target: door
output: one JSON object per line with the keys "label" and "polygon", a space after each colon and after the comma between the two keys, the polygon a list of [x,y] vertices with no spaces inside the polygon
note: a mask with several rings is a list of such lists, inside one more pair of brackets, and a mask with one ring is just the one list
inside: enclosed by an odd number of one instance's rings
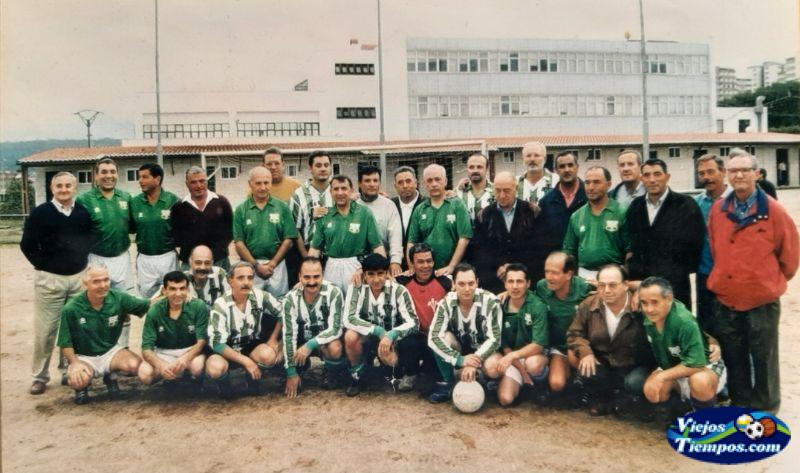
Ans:
{"label": "door", "polygon": [[215,169],[216,171],[216,166],[206,166],[206,175],[208,176],[207,183],[207,189],[211,191],[216,193],[216,175],[214,175]]}
{"label": "door", "polygon": [[53,194],[51,190],[51,182],[53,178],[59,171],[46,171],[45,174],[45,182],[46,202],[50,202],[53,198]]}
{"label": "door", "polygon": [[788,186],[790,177],[789,174],[789,162],[788,149],[780,148],[776,150],[776,165],[777,186]]}
{"label": "door", "polygon": [[708,153],[708,150],[704,149],[695,149],[693,152],[693,163],[694,185],[695,188],[702,188],[700,181],[697,174],[697,166],[696,161],[699,157]]}

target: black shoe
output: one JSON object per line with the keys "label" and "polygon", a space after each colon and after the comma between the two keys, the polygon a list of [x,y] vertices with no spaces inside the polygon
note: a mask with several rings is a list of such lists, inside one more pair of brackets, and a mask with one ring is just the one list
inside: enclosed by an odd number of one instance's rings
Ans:
{"label": "black shoe", "polygon": [[218,380],[217,382],[219,394],[219,397],[224,400],[230,400],[234,397],[233,395],[233,391],[230,380],[227,376],[226,378]]}
{"label": "black shoe", "polygon": [[432,403],[436,404],[449,401],[451,398],[451,387],[449,383],[443,382],[437,382],[432,393],[431,394],[428,399]]}
{"label": "black shoe", "polygon": [[539,406],[547,406],[552,402],[550,391],[547,386],[538,386],[535,384],[531,392],[531,396],[533,403]]}
{"label": "black shoe", "polygon": [[84,405],[88,404],[91,400],[88,392],[88,388],[83,388],[85,389],[75,391],[74,403],[78,405]]}
{"label": "black shoe", "polygon": [[112,378],[110,374],[103,375],[103,381],[107,388],[108,393],[109,397],[114,398],[120,396],[120,389],[117,380]]}
{"label": "black shoe", "polygon": [[248,377],[247,382],[247,391],[248,395],[253,396],[258,396],[260,393],[260,389],[258,380],[253,380]]}
{"label": "black shoe", "polygon": [[323,368],[320,381],[320,387],[323,389],[327,390],[331,388],[332,384],[329,378],[328,372],[327,370]]}
{"label": "black shoe", "polygon": [[66,372],[63,372],[61,378],[61,385],[63,386],[67,386],[68,384],[68,380]]}
{"label": "black shoe", "polygon": [[348,397],[353,397],[358,395],[361,391],[361,381],[358,374],[353,374],[351,377],[350,385],[346,388],[345,393]]}

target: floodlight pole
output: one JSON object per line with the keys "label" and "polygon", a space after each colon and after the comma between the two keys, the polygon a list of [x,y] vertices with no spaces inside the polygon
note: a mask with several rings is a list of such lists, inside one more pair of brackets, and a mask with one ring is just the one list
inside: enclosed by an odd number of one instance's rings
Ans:
{"label": "floodlight pole", "polygon": [[156,152],[157,162],[159,166],[163,167],[163,151],[161,139],[161,120],[160,97],[159,63],[159,38],[158,15],[158,0],[154,0],[155,14],[155,71],[156,101],[157,137]]}
{"label": "floodlight pole", "polygon": [[643,127],[642,131],[643,143],[643,159],[645,160],[649,159],[649,124],[648,109],[647,86],[647,64],[646,45],[644,21],[642,0],[639,0],[640,23],[641,35],[641,57],[642,79],[642,99]]}
{"label": "floodlight pole", "polygon": [[[382,47],[381,24],[381,4],[380,0],[376,0],[377,4],[378,45],[378,69],[379,91],[379,115],[380,127],[379,142],[382,147],[385,143],[384,114],[383,72],[382,61]],[[387,174],[386,151],[381,149],[379,161],[379,165],[381,170],[382,182],[382,187],[386,189],[388,178]]]}
{"label": "floodlight pole", "polygon": [[98,115],[103,113],[99,111],[91,110],[86,109],[73,113],[78,116],[87,128],[87,147],[91,149],[91,126],[95,120]]}

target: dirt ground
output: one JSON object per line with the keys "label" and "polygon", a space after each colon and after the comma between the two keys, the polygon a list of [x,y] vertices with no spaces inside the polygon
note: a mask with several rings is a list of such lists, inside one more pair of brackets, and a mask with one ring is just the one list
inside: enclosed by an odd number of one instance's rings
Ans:
{"label": "dirt ground", "polygon": [[[106,400],[104,387],[95,385],[94,402],[87,406],[74,406],[71,391],[52,382],[44,396],[29,396],[32,338],[32,289],[33,271],[16,246],[0,246],[0,372],[2,447],[2,470],[10,472],[110,471],[117,472],[221,472],[454,471],[522,472],[526,471],[614,472],[681,471],[795,471],[800,457],[800,441],[790,442],[788,449],[775,457],[752,465],[725,467],[700,463],[677,455],[666,442],[664,429],[655,426],[625,422],[610,417],[593,419],[584,412],[544,409],[525,403],[506,410],[489,401],[476,415],[461,415],[449,405],[431,405],[417,393],[365,392],[357,398],[347,398],[340,392],[307,389],[298,400],[286,400],[274,376],[265,384],[260,397],[241,397],[226,403],[209,394],[194,394],[183,388],[171,390],[161,386],[146,388],[131,380],[123,380],[124,399]],[[800,276],[792,281],[783,302],[780,343],[782,366],[782,409],[778,416],[800,432]],[[800,223],[800,191],[782,191],[779,197]],[[142,323],[135,320],[133,338],[137,340]],[[58,379],[54,364],[50,374]]]}

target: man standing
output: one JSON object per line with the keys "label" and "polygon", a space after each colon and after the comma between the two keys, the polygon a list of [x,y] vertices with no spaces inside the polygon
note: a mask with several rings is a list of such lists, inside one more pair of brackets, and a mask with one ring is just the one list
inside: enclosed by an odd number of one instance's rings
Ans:
{"label": "man standing", "polygon": [[404,258],[403,235],[401,219],[397,208],[391,200],[380,194],[381,172],[379,168],[374,166],[366,166],[358,170],[360,195],[357,202],[372,211],[377,224],[378,232],[382,240],[385,253],[390,258],[390,275],[394,278],[402,272],[401,262]]}
{"label": "man standing", "polygon": [[535,205],[558,183],[559,177],[545,168],[546,158],[547,154],[545,145],[540,142],[527,142],[522,149],[522,156],[526,171],[517,180],[517,198]]}
{"label": "man standing", "polygon": [[649,276],[659,276],[669,280],[676,298],[690,308],[692,302],[690,280],[690,274],[697,270],[706,231],[705,222],[697,204],[692,198],[670,190],[668,184],[670,178],[666,163],[659,159],[651,159],[642,164],[642,178],[647,192],[645,196],[638,197],[631,203],[626,215],[626,231],[630,239],[632,255],[629,261],[630,276],[632,280],[639,281]]}
{"label": "man standing", "polygon": [[281,303],[269,293],[254,287],[255,270],[249,262],[240,261],[232,265],[228,276],[231,291],[216,300],[210,314],[208,324],[208,344],[214,353],[210,355],[205,367],[205,373],[211,379],[218,381],[221,395],[225,399],[231,396],[230,380],[228,374],[231,369],[242,368],[246,371],[249,390],[254,394],[258,393],[257,381],[261,379],[263,369],[268,369],[281,362],[282,350],[280,345],[281,321]]}
{"label": "man standing", "polygon": [[538,204],[540,210],[538,223],[544,227],[542,240],[543,254],[548,254],[553,251],[560,250],[562,246],[571,215],[584,205],[587,201],[584,184],[578,177],[578,161],[572,152],[561,152],[555,158],[556,170],[559,176],[559,180],[555,187],[542,198]]}
{"label": "man standing", "polygon": [[623,265],[630,250],[630,244],[624,232],[625,210],[618,202],[609,198],[607,193],[611,185],[611,173],[601,166],[594,166],[587,169],[584,182],[588,203],[571,215],[563,244],[563,251],[576,257],[579,268],[578,274],[585,279],[595,280],[598,270],[603,266],[609,264]]}
{"label": "man standing", "polygon": [[[708,224],[711,208],[716,201],[725,198],[732,192],[732,188],[725,183],[725,165],[724,160],[710,153],[699,157],[696,161],[698,179],[706,191],[698,194],[695,198],[703,216],[704,221]],[[713,267],[713,261],[709,244],[708,235],[706,235],[696,275],[697,303],[697,320],[700,327],[704,332],[715,335],[713,323],[715,296],[708,289],[707,285],[708,277]]]}
{"label": "man standing", "polygon": [[507,172],[500,172],[495,176],[494,189],[496,203],[482,210],[475,222],[474,236],[470,242],[469,259],[475,266],[483,288],[496,294],[504,289],[503,278],[508,263],[522,263],[528,268],[528,272],[537,282],[543,275],[544,256],[538,242],[541,240],[543,227],[537,223],[534,211],[526,202],[516,197],[515,187],[516,183],[514,176]]}
{"label": "man standing", "polygon": [[[758,168],[758,179],[757,183],[760,188],[768,195],[777,201],[777,193],[775,185],[767,179],[767,172],[765,168]],[[748,154],[744,151],[739,149],[735,149],[731,151],[730,157],[734,157],[739,155]]]}
{"label": "man standing", "polygon": [[199,166],[191,166],[186,173],[186,183],[189,193],[183,200],[175,205],[172,211],[172,228],[175,244],[180,248],[179,259],[184,265],[188,264],[189,256],[194,248],[199,245],[204,245],[212,249],[214,261],[214,265],[226,269],[230,267],[228,256],[228,247],[232,239],[232,228],[233,212],[229,201],[224,197],[208,190],[206,171]]}
{"label": "man standing", "polygon": [[363,265],[365,284],[359,286],[349,285],[345,302],[346,314],[344,325],[346,329],[344,336],[345,349],[350,365],[351,382],[346,391],[347,396],[354,396],[360,393],[362,375],[366,364],[372,366],[373,359],[377,355],[381,363],[392,368],[392,385],[402,391],[412,390],[418,367],[419,353],[424,346],[418,338],[411,338],[407,336],[417,331],[418,323],[411,297],[404,286],[389,279],[389,261],[381,255],[371,254],[364,258]]}
{"label": "man standing", "polygon": [[360,284],[362,274],[359,258],[373,252],[385,255],[381,240],[379,236],[376,223],[371,211],[351,199],[353,189],[350,177],[338,175],[331,180],[331,193],[337,205],[327,214],[316,222],[317,229],[315,230],[308,256],[319,257],[324,253],[328,258],[325,267],[325,280],[330,282],[344,292],[350,283]]}
{"label": "man standing", "polygon": [[286,380],[285,395],[290,398],[297,397],[300,384],[300,376],[310,365],[309,357],[315,354],[324,360],[322,387],[328,387],[328,375],[330,371],[341,372],[346,366],[341,338],[342,334],[343,300],[341,291],[335,286],[323,280],[323,270],[321,261],[313,256],[302,259],[299,279],[301,286],[292,289],[283,299],[283,338],[284,360],[286,371]]}
{"label": "man standing", "polygon": [[130,272],[130,259],[128,251],[130,245],[129,230],[131,198],[129,194],[116,188],[118,180],[118,165],[109,158],[102,158],[94,166],[95,187],[77,197],[76,201],[88,211],[92,220],[92,233],[94,237],[94,244],[90,251],[89,262],[103,265],[108,269],[112,288],[127,291],[133,291],[133,282]]}
{"label": "man standing", "polygon": [[394,185],[397,196],[391,199],[395,204],[400,216],[402,228],[402,246],[404,255],[401,266],[403,270],[408,269],[407,259],[405,255],[408,244],[408,232],[412,213],[421,202],[422,200],[418,191],[418,185],[415,170],[408,166],[400,166],[394,172]]}
{"label": "man standing", "polygon": [[448,275],[452,273],[455,267],[463,258],[472,234],[472,229],[468,213],[462,202],[458,199],[446,199],[445,194],[445,188],[447,184],[446,171],[441,165],[431,164],[424,169],[423,177],[429,197],[412,214],[408,237],[408,248],[417,243],[425,242],[430,245],[433,250],[436,271],[436,275]]}
{"label": "man standing", "polygon": [[277,297],[281,297],[289,290],[287,268],[283,259],[297,233],[290,209],[284,202],[271,196],[271,174],[265,167],[257,166],[250,170],[248,182],[251,194],[245,201],[238,205],[234,213],[233,226],[233,237],[235,248],[241,259],[251,264],[256,272],[254,285],[260,289],[266,290]]}
{"label": "man standing", "polygon": [[202,300],[194,299],[189,300],[189,281],[185,274],[179,271],[172,271],[163,276],[163,291],[165,298],[152,304],[145,319],[142,334],[142,356],[143,360],[138,369],[138,379],[145,384],[152,384],[161,379],[170,380],[180,379],[188,371],[194,380],[201,380],[206,359],[203,351],[207,343],[208,309]]}
{"label": "man standing", "polygon": [[455,381],[454,367],[461,370],[460,379],[467,382],[474,381],[480,369],[489,377],[495,379],[503,373],[498,373],[497,364],[501,357],[498,351],[500,345],[502,310],[500,303],[496,296],[478,287],[478,281],[473,267],[466,263],[460,263],[453,271],[455,291],[448,294],[437,306],[433,322],[428,335],[428,345],[433,350],[436,362],[443,380],[437,384],[429,399],[433,403],[440,403],[450,399],[452,387]]}
{"label": "man standing", "polygon": [[67,371],[67,383],[75,392],[75,404],[82,405],[90,402],[88,391],[92,379],[102,377],[110,396],[116,396],[119,392],[119,385],[111,375],[118,372],[131,376],[136,375],[141,361],[139,357],[123,345],[119,344],[123,327],[123,318],[128,314],[142,316],[148,311],[149,301],[132,296],[125,292],[111,288],[109,272],[104,266],[90,263],[84,273],[83,283],[86,290],[70,300],[61,311],[61,319],[58,337],[58,345],[69,364]]}
{"label": "man standing", "polygon": [[623,407],[623,394],[632,401],[640,400],[645,379],[652,370],[653,364],[652,355],[644,330],[642,315],[633,304],[633,297],[628,288],[626,271],[620,265],[605,265],[597,273],[598,292],[581,302],[572,323],[567,332],[567,347],[574,354],[573,365],[588,396],[590,415],[606,415],[612,407]]}
{"label": "man standing", "polygon": [[274,147],[270,147],[265,152],[263,158],[263,166],[269,170],[272,180],[271,195],[278,198],[288,205],[295,191],[300,185],[299,181],[289,176],[284,176],[284,164],[281,149]]}
{"label": "man standing", "polygon": [[800,252],[797,228],[785,209],[756,186],[756,159],[749,155],[739,155],[728,159],[727,174],[734,192],[712,206],[709,222],[710,247],[714,265],[708,280],[708,289],[717,296],[718,303],[715,318],[715,335],[719,338],[726,364],[730,372],[730,394],[734,404],[774,412],[778,411],[781,402],[779,372],[778,327],[780,316],[780,296],[787,290],[787,283],[797,272]]}
{"label": "man standing", "polygon": [[617,158],[618,166],[618,170],[621,182],[614,187],[609,194],[611,198],[617,201],[623,209],[627,209],[630,205],[634,198],[641,196],[645,194],[645,189],[641,179],[641,174],[642,156],[638,151],[630,149],[626,149],[621,151]]}
{"label": "man standing", "polygon": [[308,255],[308,250],[316,228],[316,221],[327,214],[334,203],[330,190],[330,180],[332,163],[330,156],[322,151],[313,151],[308,158],[308,162],[311,178],[296,189],[292,197],[290,207],[298,232],[296,243],[300,256],[304,257]]}
{"label": "man standing", "polygon": [[459,188],[457,194],[464,204],[468,212],[471,222],[474,222],[479,212],[491,204],[494,199],[492,183],[487,179],[489,159],[481,153],[474,153],[468,158],[467,163],[468,182],[463,189]]}
{"label": "man standing", "polygon": [[192,297],[197,298],[205,302],[206,306],[210,309],[217,298],[230,291],[230,285],[228,284],[227,273],[223,268],[213,265],[213,254],[210,248],[204,245],[197,245],[190,255],[189,261],[190,269],[185,272],[189,281],[189,290]]}
{"label": "man standing", "polygon": [[[579,305],[588,295],[591,288],[585,280],[576,274],[577,268],[575,257],[562,252],[555,252],[550,254],[545,262],[545,278],[537,282],[536,293],[544,302],[548,309],[548,339],[550,350],[548,385],[550,392],[562,393],[570,377],[570,365],[568,359],[567,342],[566,337],[567,331],[572,323]],[[541,393],[543,401],[548,398],[547,388]]]}
{"label": "man standing", "polygon": [[547,324],[548,312],[547,307],[539,297],[531,291],[526,267],[519,263],[512,263],[507,266],[504,276],[505,288],[508,296],[502,304],[503,314],[501,337],[501,350],[502,356],[497,365],[497,372],[502,374],[497,393],[499,403],[503,406],[511,405],[515,401],[524,385],[531,385],[536,381],[545,381],[547,373],[546,369],[548,360],[545,353],[548,345],[548,331]]}
{"label": "man standing", "polygon": [[55,343],[60,320],[60,313],[65,303],[82,289],[80,272],[87,266],[89,252],[92,242],[92,220],[86,209],[75,202],[76,178],[68,172],[59,172],[51,180],[50,187],[53,197],[51,201],[37,206],[26,219],[20,246],[23,253],[36,270],[34,282],[34,338],[32,371],[34,380],[29,393],[36,395],[44,393],[49,377],[50,360]]}
{"label": "man standing", "polygon": [[171,208],[180,200],[176,195],[162,189],[164,171],[157,163],[145,163],[139,169],[139,182],[142,193],[132,198],[130,203],[131,211],[131,231],[136,233],[137,255],[136,262],[139,294],[148,298],[158,291],[163,275],[177,268],[177,261],[171,226]]}

